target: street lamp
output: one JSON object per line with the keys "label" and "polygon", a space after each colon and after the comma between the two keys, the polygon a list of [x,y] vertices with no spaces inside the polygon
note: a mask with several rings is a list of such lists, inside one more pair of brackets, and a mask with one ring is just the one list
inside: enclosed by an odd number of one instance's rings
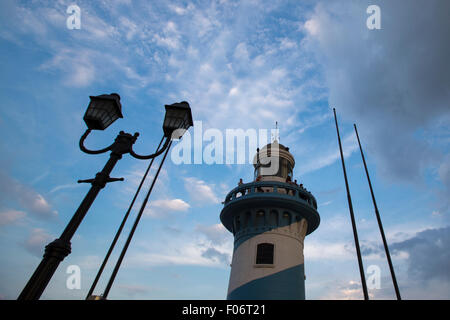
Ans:
{"label": "street lamp", "polygon": [[[112,252],[122,231],[132,209],[143,184],[152,166],[154,159],[150,162],[145,173],[144,174],[132,200],[116,233],[103,261],[91,286],[87,294],[86,300],[106,299],[129,245],[146,205],[152,189],[157,178],[166,156],[167,150],[153,179],[153,181],[145,199],[137,216],[135,222],[113,271],[113,273],[108,283],[104,294],[100,296],[94,295],[92,294],[100,278]],[[171,105],[165,105],[166,112],[163,124],[164,135],[161,140],[156,150],[158,151],[165,137],[170,136],[174,138],[180,138],[189,127],[193,125],[192,116],[189,105],[186,101],[175,103]]]}
{"label": "street lamp", "polygon": [[[18,298],[20,300],[34,300],[39,299],[60,263],[71,251],[71,245],[70,241],[99,192],[108,182],[123,181],[123,178],[113,178],[109,176],[118,160],[122,159],[122,155],[128,153],[137,159],[153,159],[165,151],[171,141],[173,132],[178,129],[187,130],[192,124],[192,117],[191,110],[187,102],[176,103],[172,105],[166,105],[166,113],[163,127],[165,142],[162,148],[150,155],[141,155],[134,153],[132,147],[140,133],[132,135],[121,131],[112,144],[105,148],[97,150],[87,149],[84,145],[85,140],[92,130],[104,130],[116,120],[123,117],[121,110],[120,96],[115,93],[108,95],[91,96],[89,105],[83,118],[88,128],[80,139],[79,146],[82,151],[89,154],[99,154],[111,151],[109,159],[102,170],[92,179],[77,181],[80,182],[91,183],[91,187],[70,221],[59,238],[55,240],[46,246],[43,258]],[[176,131],[178,136],[173,138],[178,139],[180,131]]]}

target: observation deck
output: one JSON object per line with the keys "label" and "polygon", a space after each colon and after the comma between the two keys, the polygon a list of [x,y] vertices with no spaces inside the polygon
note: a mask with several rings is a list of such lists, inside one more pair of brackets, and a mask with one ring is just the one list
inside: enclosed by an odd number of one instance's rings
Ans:
{"label": "observation deck", "polygon": [[272,181],[259,181],[239,185],[228,193],[223,203],[224,207],[221,212],[220,217],[222,223],[230,232],[234,233],[233,226],[233,222],[234,216],[245,210],[253,208],[263,208],[274,207],[293,211],[306,219],[308,223],[306,235],[312,233],[319,225],[320,221],[320,217],[317,211],[317,204],[316,200],[312,194],[304,188],[294,184]]}

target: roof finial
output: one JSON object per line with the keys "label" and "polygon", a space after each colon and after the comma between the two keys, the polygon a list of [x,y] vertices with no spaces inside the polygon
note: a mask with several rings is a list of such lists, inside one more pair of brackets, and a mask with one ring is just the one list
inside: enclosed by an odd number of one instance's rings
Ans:
{"label": "roof finial", "polygon": [[273,142],[277,142],[278,144],[279,140],[279,134],[278,123],[276,120],[276,123],[275,130],[272,129],[272,135],[271,133],[272,141]]}

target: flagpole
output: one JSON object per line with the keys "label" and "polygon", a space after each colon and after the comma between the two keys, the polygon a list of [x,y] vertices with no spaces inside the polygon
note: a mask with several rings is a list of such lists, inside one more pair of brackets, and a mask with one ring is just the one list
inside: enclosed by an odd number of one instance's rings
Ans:
{"label": "flagpole", "polygon": [[371,194],[373,203],[378,224],[383,242],[384,247],[391,275],[397,299],[397,300],[401,300],[400,293],[395,274],[389,251],[388,245],[386,239],[381,219],[376,202],[370,178],[365,159],[359,137],[356,125],[355,123],[354,126],[363,162]]}
{"label": "flagpole", "polygon": [[335,108],[333,108],[337,133],[342,164],[347,194],[348,203],[351,219],[355,244],[357,255],[362,285],[363,292],[365,300],[369,300],[364,270],[361,254],[358,237],[356,226],[353,209],[351,197],[348,183],[345,165],[340,136],[338,126],[337,118]]}

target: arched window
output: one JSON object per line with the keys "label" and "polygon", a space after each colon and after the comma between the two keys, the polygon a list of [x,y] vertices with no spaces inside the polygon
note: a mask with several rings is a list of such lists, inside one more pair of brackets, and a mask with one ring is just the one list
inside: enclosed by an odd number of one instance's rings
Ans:
{"label": "arched window", "polygon": [[239,232],[240,230],[241,225],[240,220],[240,216],[238,215],[234,217],[235,221],[235,232]]}
{"label": "arched window", "polygon": [[256,221],[255,226],[258,227],[264,227],[265,225],[265,212],[262,210],[260,210],[256,212]]}
{"label": "arched window", "polygon": [[278,212],[276,210],[272,210],[271,212],[270,210],[269,221],[269,225],[274,227],[278,226]]}
{"label": "arched window", "polygon": [[250,214],[250,212],[246,212],[244,217],[243,228],[247,228],[250,227],[251,212]]}
{"label": "arched window", "polygon": [[274,244],[268,243],[261,243],[257,245],[256,265],[257,264],[273,264],[274,258]]}
{"label": "arched window", "polygon": [[291,216],[289,212],[285,212],[282,214],[281,225],[282,227],[286,226],[290,226],[291,222]]}

